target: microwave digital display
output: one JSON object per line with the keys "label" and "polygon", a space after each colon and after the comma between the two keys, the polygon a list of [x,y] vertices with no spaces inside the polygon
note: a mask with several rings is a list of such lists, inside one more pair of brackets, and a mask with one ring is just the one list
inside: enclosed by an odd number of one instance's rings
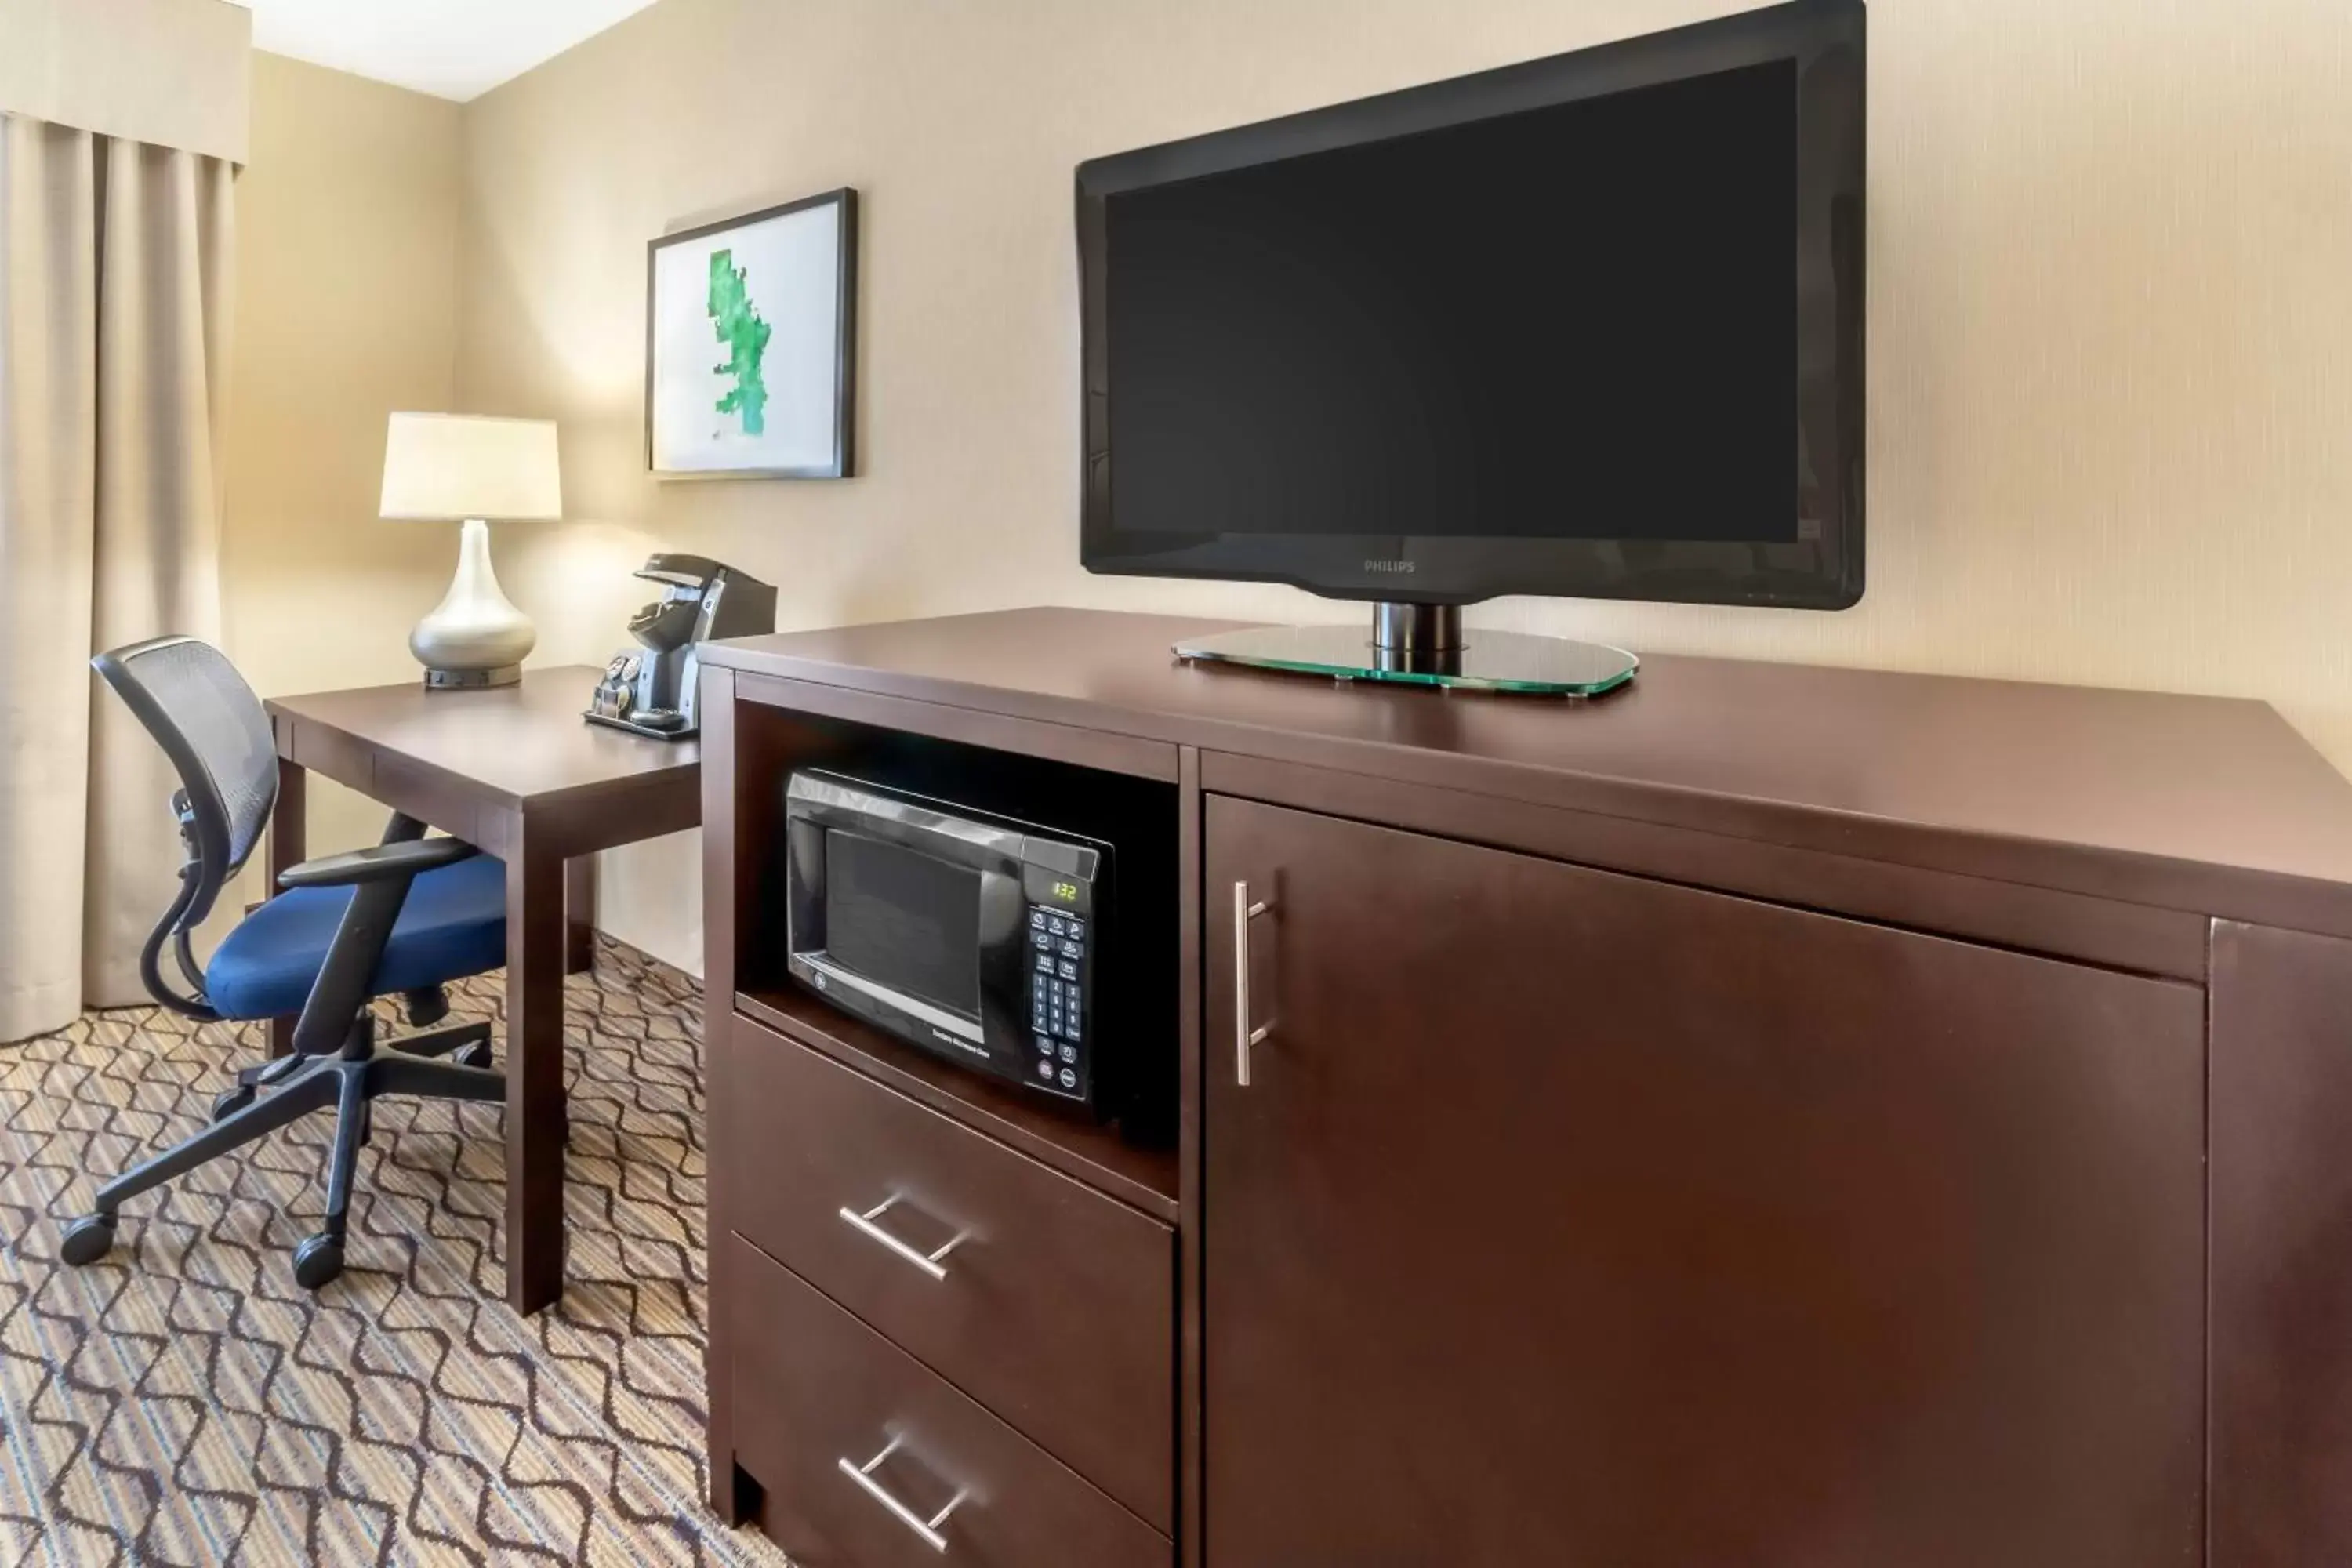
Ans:
{"label": "microwave digital display", "polygon": [[826,944],[835,962],[887,987],[977,1019],[980,1014],[980,941],[982,876],[976,869],[856,832],[830,829],[824,834]]}

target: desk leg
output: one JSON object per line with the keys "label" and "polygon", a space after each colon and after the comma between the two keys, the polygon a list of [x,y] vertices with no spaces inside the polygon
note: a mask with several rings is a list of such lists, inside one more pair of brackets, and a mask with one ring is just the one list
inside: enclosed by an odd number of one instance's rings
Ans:
{"label": "desk leg", "polygon": [[563,1284],[563,1183],[566,1134],[565,1064],[562,1014],[566,936],[565,860],[534,847],[528,826],[518,824],[507,858],[506,1137],[508,1300],[516,1312],[526,1315],[558,1300]]}
{"label": "desk leg", "polygon": [[[306,858],[307,771],[291,760],[281,756],[278,761],[278,789],[265,848],[266,900],[276,892],[278,875],[283,870],[299,863]],[[271,1019],[267,1026],[269,1055],[274,1058],[292,1054],[296,1016]]]}
{"label": "desk leg", "polygon": [[575,974],[592,971],[594,948],[594,918],[597,881],[597,858],[593,854],[573,858],[567,863],[565,879],[566,932],[566,973]]}

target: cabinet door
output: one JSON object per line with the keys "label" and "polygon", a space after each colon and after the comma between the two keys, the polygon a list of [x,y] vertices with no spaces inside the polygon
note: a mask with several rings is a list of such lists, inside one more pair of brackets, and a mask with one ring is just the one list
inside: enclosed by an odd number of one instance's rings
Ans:
{"label": "cabinet door", "polygon": [[[2200,1560],[2203,1048],[2200,990],[1222,797],[1206,810],[1209,994],[1203,1184],[1208,1568],[1397,1564],[1715,1568],[2133,1568]],[[1249,923],[1251,1082],[1237,1083],[1234,885],[1272,907]]]}

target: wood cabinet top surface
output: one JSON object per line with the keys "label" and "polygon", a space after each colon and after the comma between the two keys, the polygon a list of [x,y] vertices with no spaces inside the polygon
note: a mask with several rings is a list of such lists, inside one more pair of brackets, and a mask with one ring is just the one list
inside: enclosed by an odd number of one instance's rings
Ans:
{"label": "wood cabinet top surface", "polygon": [[1646,657],[1632,686],[1591,702],[1441,692],[1192,666],[1172,658],[1172,642],[1239,623],[1065,608],[1037,608],[783,634],[710,645],[705,661],[742,671],[1450,789],[2186,910],[2352,935],[2352,785],[2263,701],[1668,655]]}

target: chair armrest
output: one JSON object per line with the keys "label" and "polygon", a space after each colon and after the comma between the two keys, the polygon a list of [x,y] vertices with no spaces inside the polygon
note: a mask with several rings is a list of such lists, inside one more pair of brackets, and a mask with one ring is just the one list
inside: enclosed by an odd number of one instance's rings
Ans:
{"label": "chair armrest", "polygon": [[280,872],[277,882],[281,889],[354,886],[414,876],[467,859],[480,853],[476,847],[450,837],[388,843],[306,861]]}

